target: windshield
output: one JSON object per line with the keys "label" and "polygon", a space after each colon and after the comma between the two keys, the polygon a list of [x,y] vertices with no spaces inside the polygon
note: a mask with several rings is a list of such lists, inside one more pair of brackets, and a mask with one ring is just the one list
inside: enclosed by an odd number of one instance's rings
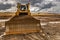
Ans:
{"label": "windshield", "polygon": [[20,8],[20,10],[24,11],[28,8],[24,5],[21,5]]}

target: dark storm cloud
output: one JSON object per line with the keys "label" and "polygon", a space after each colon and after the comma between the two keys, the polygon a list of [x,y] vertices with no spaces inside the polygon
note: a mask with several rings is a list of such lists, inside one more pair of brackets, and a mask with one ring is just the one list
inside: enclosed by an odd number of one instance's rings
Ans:
{"label": "dark storm cloud", "polygon": [[30,1],[31,5],[35,5],[37,3],[42,3],[44,1],[42,0],[34,0]]}
{"label": "dark storm cloud", "polygon": [[52,4],[52,3],[48,3],[50,4],[44,5],[45,6],[40,9],[50,8],[54,6],[57,6]]}
{"label": "dark storm cloud", "polygon": [[17,0],[17,2],[22,3],[27,3],[31,1],[29,0]]}
{"label": "dark storm cloud", "polygon": [[11,4],[0,4],[0,10],[5,10],[11,8]]}
{"label": "dark storm cloud", "polygon": [[9,0],[4,0],[7,1]]}
{"label": "dark storm cloud", "polygon": [[26,1],[22,0],[18,0],[17,2],[23,3],[27,3],[30,2],[32,6],[33,5],[36,3],[40,3],[44,0],[24,0]]}
{"label": "dark storm cloud", "polygon": [[55,0],[58,1],[60,2],[60,0]]}

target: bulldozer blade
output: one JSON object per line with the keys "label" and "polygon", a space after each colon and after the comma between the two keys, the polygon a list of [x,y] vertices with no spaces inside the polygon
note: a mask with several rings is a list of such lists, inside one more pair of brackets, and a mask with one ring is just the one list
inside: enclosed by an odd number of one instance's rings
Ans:
{"label": "bulldozer blade", "polygon": [[38,32],[40,31],[40,25],[41,27],[40,22],[41,21],[34,18],[31,16],[26,15],[24,16],[17,16],[13,17],[10,21],[7,21],[5,25],[6,25],[6,32],[7,36],[9,34],[25,34],[29,33]]}

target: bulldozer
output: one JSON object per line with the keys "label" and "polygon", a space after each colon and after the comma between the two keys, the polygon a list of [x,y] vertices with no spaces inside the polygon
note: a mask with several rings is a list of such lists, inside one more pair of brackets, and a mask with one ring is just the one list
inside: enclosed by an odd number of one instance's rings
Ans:
{"label": "bulldozer", "polygon": [[[47,38],[46,38],[44,33],[41,27],[40,20],[38,20],[32,16],[34,16],[35,15],[31,16],[30,8],[29,10],[30,6],[30,3],[26,4],[23,4],[17,3],[17,10],[14,14],[10,15],[12,14],[7,14],[3,15],[5,14],[1,15],[3,14],[0,15],[2,20],[3,17],[4,21],[6,19],[10,19],[7,21],[5,21],[5,31],[3,35],[0,36],[0,37],[3,36],[2,37],[6,36],[4,37],[9,36],[6,38],[3,38],[3,40],[8,40],[6,39],[10,40],[8,38],[9,37],[10,39],[10,36],[15,35],[25,35],[33,33],[41,33],[41,35],[44,39],[45,37],[45,40],[47,40]],[[11,38],[11,40],[12,40],[16,38]]]}
{"label": "bulldozer", "polygon": [[38,20],[32,17],[29,9],[29,3],[24,5],[23,5],[19,3],[17,3],[17,9],[18,7],[16,14],[15,12],[15,16],[9,20],[10,21],[5,22],[6,29],[6,33],[7,35],[12,34],[26,34],[35,32],[39,32],[40,30],[40,25],[41,27],[40,22],[40,20]]}

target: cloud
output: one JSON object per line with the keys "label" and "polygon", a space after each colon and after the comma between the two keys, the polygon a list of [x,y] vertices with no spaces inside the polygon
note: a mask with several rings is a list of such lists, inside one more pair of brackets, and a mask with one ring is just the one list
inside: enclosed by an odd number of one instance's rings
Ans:
{"label": "cloud", "polygon": [[0,10],[5,10],[11,8],[11,5],[9,4],[4,5],[6,4],[0,4]]}
{"label": "cloud", "polygon": [[[35,4],[31,6],[33,6],[36,6],[38,9],[36,12],[49,12],[60,13],[60,2],[57,0],[43,0],[39,3],[40,2],[33,3]],[[34,12],[36,11],[34,10],[33,11]],[[33,7],[33,8],[33,9],[35,8]],[[32,9],[32,8],[31,8],[31,9]],[[31,12],[32,12],[32,11],[31,11]]]}
{"label": "cloud", "polygon": [[18,2],[22,4],[25,4],[30,2],[30,0],[16,0],[16,2]]}
{"label": "cloud", "polygon": [[17,8],[16,7],[16,3],[18,3],[14,0],[0,0],[0,12],[13,12],[11,11],[15,12]]}
{"label": "cloud", "polygon": [[[36,6],[38,9],[36,12],[39,12],[43,9],[50,8],[52,8],[50,7],[55,5],[52,5],[51,1],[52,3],[52,1],[45,0],[41,0],[41,2],[37,1],[39,2],[33,2],[32,6]],[[34,13],[35,11],[33,9]],[[32,9],[32,8],[31,7],[31,9]],[[36,9],[35,8],[35,10],[36,10]]]}
{"label": "cloud", "polygon": [[[33,12],[55,12],[56,14],[56,12],[60,13],[60,0],[30,0],[31,5],[30,6],[30,11]],[[23,3],[28,3],[30,1],[26,0],[27,1],[23,0],[22,1],[18,0],[0,0],[0,11],[5,11],[3,12],[8,11],[12,12],[10,11],[15,12],[17,10],[16,5],[17,2]],[[26,2],[24,2],[24,1],[25,1]]]}

